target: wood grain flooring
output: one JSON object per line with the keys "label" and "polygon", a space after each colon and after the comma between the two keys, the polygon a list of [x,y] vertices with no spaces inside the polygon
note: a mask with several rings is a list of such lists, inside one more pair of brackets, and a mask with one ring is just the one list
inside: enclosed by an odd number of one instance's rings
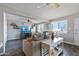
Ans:
{"label": "wood grain flooring", "polygon": [[6,45],[6,51],[4,55],[2,56],[24,56],[24,54],[22,50],[22,40],[17,39],[15,40],[9,40]]}
{"label": "wood grain flooring", "polygon": [[63,54],[60,56],[79,56],[79,46],[77,46],[69,44],[64,43],[64,46],[60,48],[64,49],[63,50]]}
{"label": "wood grain flooring", "polygon": [[[10,40],[12,41],[8,41],[6,45],[6,53],[1,56],[25,56],[25,55],[22,50],[22,40]],[[79,46],[72,45],[64,43],[63,47],[62,48],[61,46],[59,47],[63,49],[63,53],[59,56],[79,56]]]}

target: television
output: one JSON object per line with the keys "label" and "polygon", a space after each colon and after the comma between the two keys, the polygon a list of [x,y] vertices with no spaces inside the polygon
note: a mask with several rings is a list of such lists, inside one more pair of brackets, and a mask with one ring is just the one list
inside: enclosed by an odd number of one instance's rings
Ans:
{"label": "television", "polygon": [[21,39],[25,39],[29,37],[31,37],[31,26],[22,26],[20,27],[21,31],[21,37],[20,35]]}
{"label": "television", "polygon": [[21,32],[26,33],[31,33],[31,26],[21,26]]}

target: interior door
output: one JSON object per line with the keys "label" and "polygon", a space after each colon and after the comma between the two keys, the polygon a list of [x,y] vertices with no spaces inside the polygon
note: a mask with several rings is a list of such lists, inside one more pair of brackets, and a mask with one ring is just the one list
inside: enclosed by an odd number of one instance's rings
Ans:
{"label": "interior door", "polygon": [[79,45],[79,18],[78,18],[74,20],[74,43],[75,45]]}

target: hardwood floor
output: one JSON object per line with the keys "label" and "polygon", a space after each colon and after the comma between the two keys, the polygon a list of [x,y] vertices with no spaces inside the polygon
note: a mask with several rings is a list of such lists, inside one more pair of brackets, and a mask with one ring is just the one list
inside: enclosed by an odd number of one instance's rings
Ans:
{"label": "hardwood floor", "polygon": [[18,40],[9,40],[6,45],[6,54],[5,52],[4,56],[24,56],[24,54],[22,50],[22,40],[16,39]]}
{"label": "hardwood floor", "polygon": [[[3,55],[1,56],[24,56],[25,55],[22,50],[22,40],[10,40],[12,41],[8,41],[6,47],[6,53]],[[63,53],[59,56],[79,56],[79,46],[76,46],[64,43],[64,46],[62,48],[61,46],[59,47],[63,49]]]}
{"label": "hardwood floor", "polygon": [[64,43],[64,46],[60,48],[64,49],[63,50],[63,54],[60,55],[62,56],[79,56],[79,46],[77,46],[69,44]]}

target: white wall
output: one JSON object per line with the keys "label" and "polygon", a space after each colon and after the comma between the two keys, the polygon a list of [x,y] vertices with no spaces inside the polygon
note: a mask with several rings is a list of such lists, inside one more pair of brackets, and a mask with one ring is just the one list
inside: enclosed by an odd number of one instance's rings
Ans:
{"label": "white wall", "polygon": [[[4,34],[3,29],[3,9],[0,5],[0,45],[2,41],[2,45],[1,49],[5,47],[3,47],[4,43],[3,45],[4,41],[3,43],[4,39],[4,35],[3,32]],[[0,54],[4,52],[4,51],[3,49],[0,53]]]}
{"label": "white wall", "polygon": [[[18,25],[19,26],[24,26],[22,21],[18,20],[19,21],[13,20],[8,20],[8,24],[6,25],[8,25],[7,30],[7,39],[9,40],[20,39],[20,29],[14,29],[13,26],[9,25],[12,23],[14,23]],[[26,22],[26,24],[27,24],[27,23]]]}
{"label": "white wall", "polygon": [[20,39],[20,29],[13,29],[13,26],[9,25],[13,22],[16,23],[18,25],[16,21],[8,20],[7,25],[7,40],[8,40]]}
{"label": "white wall", "polygon": [[0,5],[0,41],[3,41],[3,36],[4,38],[3,33],[3,9]]}
{"label": "white wall", "polygon": [[20,16],[9,14],[7,14],[7,39],[9,40],[20,39],[20,29],[14,29],[13,26],[9,25],[13,23],[17,24],[17,26],[23,26],[28,25],[27,21],[25,20]]}

